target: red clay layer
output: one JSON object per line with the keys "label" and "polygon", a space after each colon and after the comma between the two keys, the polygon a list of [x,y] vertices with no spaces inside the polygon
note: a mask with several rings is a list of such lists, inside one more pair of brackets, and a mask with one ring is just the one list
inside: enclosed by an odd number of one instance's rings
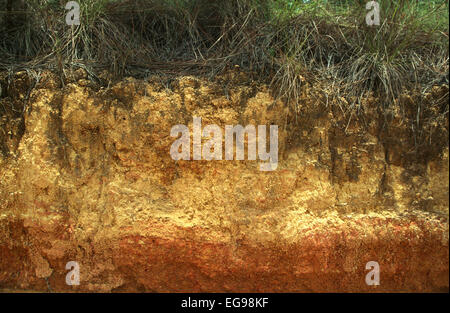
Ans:
{"label": "red clay layer", "polygon": [[[449,281],[449,265],[448,226],[447,221],[408,218],[408,220],[366,218],[352,221],[368,231],[364,233],[351,226],[317,229],[293,243],[273,242],[258,243],[244,238],[238,242],[214,241],[197,239],[209,232],[203,229],[181,228],[168,224],[149,222],[148,228],[159,228],[158,233],[165,229],[167,237],[149,235],[129,234],[124,230],[123,235],[113,238],[97,236],[79,242],[61,223],[49,225],[13,220],[1,220],[1,235],[11,234],[9,242],[3,241],[0,247],[0,288],[29,289],[41,291],[65,291],[118,292],[129,291],[162,292],[387,292],[439,292],[448,291]],[[65,282],[66,273],[65,264],[72,260],[79,262],[81,273],[80,286],[68,286]],[[364,267],[368,261],[377,261],[380,265],[380,286],[366,286],[365,278],[368,271]],[[368,232],[376,236],[367,236]]]}

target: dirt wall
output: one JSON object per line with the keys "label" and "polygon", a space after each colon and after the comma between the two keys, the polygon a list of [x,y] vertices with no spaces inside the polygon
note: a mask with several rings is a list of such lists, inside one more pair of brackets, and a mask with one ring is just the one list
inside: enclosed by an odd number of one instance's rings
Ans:
{"label": "dirt wall", "polygon": [[[430,134],[430,143],[417,149],[408,123],[394,107],[388,124],[375,99],[367,99],[363,106],[365,118],[350,117],[336,104],[330,103],[323,86],[305,83],[302,98],[295,110],[281,100],[276,100],[267,85],[250,81],[244,73],[234,72],[214,81],[186,76],[163,82],[155,76],[147,80],[126,79],[102,88],[89,80],[85,72],[78,70],[66,82],[50,72],[42,73],[37,83],[25,73],[17,73],[9,83],[4,78],[1,102],[3,106],[0,167],[0,288],[52,291],[242,292],[310,292],[449,291],[448,218],[449,201],[448,124]],[[202,117],[202,125],[279,125],[279,162],[276,171],[260,172],[258,161],[214,161],[172,160],[169,151],[175,139],[169,135],[172,125],[183,124],[192,129],[193,116]],[[81,273],[79,286],[66,286],[66,263],[70,261],[78,261]],[[380,286],[368,286],[365,281],[369,260],[380,263]],[[430,101],[448,93],[448,86],[436,86],[426,97]],[[405,95],[398,104],[412,102],[411,96]]]}

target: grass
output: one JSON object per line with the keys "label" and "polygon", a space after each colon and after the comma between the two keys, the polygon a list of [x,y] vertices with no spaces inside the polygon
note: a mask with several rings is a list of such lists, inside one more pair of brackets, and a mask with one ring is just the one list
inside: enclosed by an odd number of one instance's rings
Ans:
{"label": "grass", "polygon": [[[0,52],[0,70],[51,68],[63,75],[64,69],[83,66],[95,79],[97,71],[107,68],[118,77],[129,75],[140,77],[155,73],[207,75],[213,77],[236,65],[246,71],[254,73],[253,77],[270,82],[281,98],[294,109],[298,111],[299,100],[305,76],[310,80],[321,80],[330,85],[336,100],[345,97],[344,112],[361,112],[364,99],[373,94],[380,100],[380,105],[387,112],[405,90],[429,90],[433,84],[448,82],[448,0],[379,0],[381,11],[381,25],[369,27],[365,22],[365,0],[226,0],[127,0],[123,1],[97,0],[79,0],[81,8],[81,25],[72,27],[65,25],[65,1],[51,0],[30,0],[24,5],[8,12],[6,0],[0,2]],[[438,114],[448,114],[448,105]]]}

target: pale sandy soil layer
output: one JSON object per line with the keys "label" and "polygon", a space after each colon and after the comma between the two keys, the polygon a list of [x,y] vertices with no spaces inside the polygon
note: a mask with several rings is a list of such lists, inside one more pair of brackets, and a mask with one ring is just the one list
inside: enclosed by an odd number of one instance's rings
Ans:
{"label": "pale sandy soil layer", "polygon": [[[267,86],[246,81],[246,74],[234,72],[213,82],[193,77],[183,77],[169,81],[127,79],[101,88],[90,82],[83,71],[77,71],[64,83],[55,75],[43,72],[37,84],[25,73],[16,73],[11,81],[3,77],[1,103],[3,107],[0,136],[0,289],[50,291],[240,292],[312,292],[449,291],[448,213],[449,208],[448,125],[431,133],[429,142],[417,151],[408,118],[394,110],[388,124],[372,98],[364,104],[365,119],[348,118],[340,106],[329,101],[326,88],[306,83],[296,111],[275,100]],[[279,125],[279,163],[276,172],[261,172],[257,161],[173,161],[169,152],[174,139],[170,135],[171,126],[183,124],[192,128],[193,116],[202,117],[202,125]],[[80,286],[66,286],[66,264],[69,260],[80,263]],[[380,286],[366,286],[366,264],[371,260],[380,264]],[[448,86],[435,86],[424,98],[430,103],[448,93]],[[406,104],[413,99],[406,94],[400,101]]]}

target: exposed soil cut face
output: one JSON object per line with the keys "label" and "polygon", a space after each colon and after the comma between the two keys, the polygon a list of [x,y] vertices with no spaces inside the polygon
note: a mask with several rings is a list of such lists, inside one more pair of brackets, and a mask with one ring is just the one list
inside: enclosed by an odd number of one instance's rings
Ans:
{"label": "exposed soil cut face", "polygon": [[[146,82],[130,78],[106,88],[96,88],[81,70],[62,89],[60,78],[45,72],[36,86],[25,73],[18,73],[7,87],[3,79],[3,104],[0,169],[0,287],[44,291],[250,292],[294,292],[317,291],[357,292],[384,291],[449,291],[448,213],[449,205],[448,121],[429,133],[429,142],[418,149],[409,125],[394,108],[388,125],[373,98],[366,101],[364,120],[349,121],[336,105],[328,104],[321,86],[305,84],[298,114],[294,115],[282,101],[274,99],[266,86],[248,82],[244,73],[234,72],[221,78],[228,81],[226,91],[220,77],[215,83],[193,77],[182,77],[165,86],[155,79]],[[192,127],[192,116],[202,117],[202,125],[277,125],[279,129],[279,163],[276,172],[260,172],[258,161],[173,161],[169,152],[175,138],[169,137],[172,126],[182,124]],[[66,286],[66,264],[69,260],[80,263],[80,286]],[[380,263],[380,286],[366,286],[366,264],[369,260]],[[433,106],[433,99],[448,95],[448,86],[437,86],[426,96],[427,110],[440,110]],[[413,96],[404,96],[398,103],[413,101]],[[416,113],[406,111],[406,121]]]}

